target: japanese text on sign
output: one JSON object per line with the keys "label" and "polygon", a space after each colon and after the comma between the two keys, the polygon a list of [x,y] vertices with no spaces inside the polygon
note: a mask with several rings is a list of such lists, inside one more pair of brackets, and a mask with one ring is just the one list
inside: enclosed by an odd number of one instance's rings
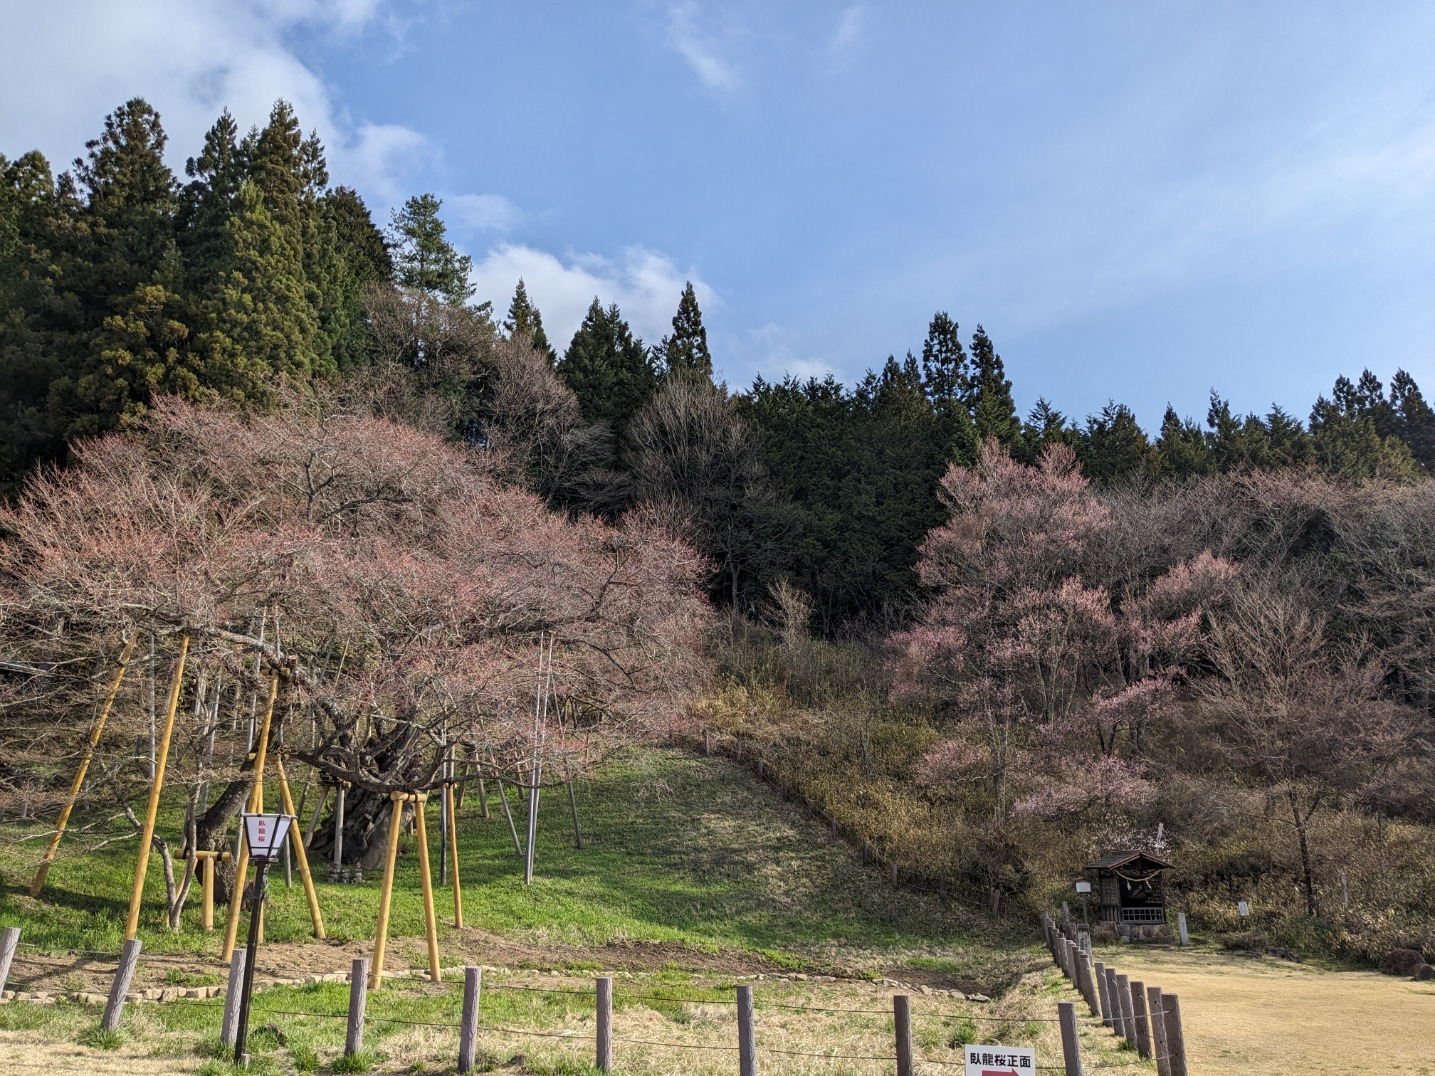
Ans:
{"label": "japanese text on sign", "polygon": [[965,1045],[965,1076],[1016,1076],[1034,1075],[1036,1071],[1035,1049],[1027,1047],[1012,1047],[997,1045]]}

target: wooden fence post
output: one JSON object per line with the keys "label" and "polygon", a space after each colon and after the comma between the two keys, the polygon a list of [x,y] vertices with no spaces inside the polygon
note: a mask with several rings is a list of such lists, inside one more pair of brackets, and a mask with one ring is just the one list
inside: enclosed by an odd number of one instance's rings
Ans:
{"label": "wooden fence post", "polygon": [[1147,987],[1148,1004],[1151,1020],[1153,1047],[1158,1076],[1170,1076],[1169,1052],[1167,1045],[1165,1030],[1163,997],[1161,988],[1155,986]]}
{"label": "wooden fence post", "polygon": [[603,1072],[611,1072],[613,1063],[612,1034],[612,987],[613,981],[611,977],[599,977],[597,981],[596,1040],[596,1068]]}
{"label": "wooden fence post", "polygon": [[1089,956],[1085,951],[1079,951],[1079,966],[1081,977],[1081,991],[1093,1017],[1100,1018],[1101,1012],[1099,1000]]}
{"label": "wooden fence post", "polygon": [[1097,984],[1100,1007],[1100,1015],[1103,1025],[1107,1027],[1114,1027],[1106,975],[1106,968],[1104,962],[1095,962],[1095,976]]}
{"label": "wooden fence post", "polygon": [[102,1030],[112,1032],[118,1028],[126,996],[135,972],[142,944],[138,938],[128,939],[123,943],[116,975],[100,1025]]}
{"label": "wooden fence post", "polygon": [[1116,978],[1117,984],[1117,994],[1120,1004],[1123,1027],[1123,1036],[1132,1046],[1136,1046],[1137,1036],[1135,1025],[1134,1009],[1129,978],[1126,974],[1118,974]]}
{"label": "wooden fence post", "polygon": [[10,968],[21,934],[21,927],[8,927],[0,932],[0,991],[4,990]]}
{"label": "wooden fence post", "polygon": [[1058,1002],[1058,1009],[1066,1076],[1083,1076],[1079,1045],[1076,1016],[1074,1004],[1069,1002]]}
{"label": "wooden fence post", "polygon": [[356,958],[352,961],[350,977],[350,992],[344,1056],[351,1057],[362,1051],[365,1019],[368,981],[370,962],[368,958]]}
{"label": "wooden fence post", "polygon": [[247,947],[237,947],[232,951],[229,967],[229,976],[221,1025],[220,1037],[221,1045],[228,1048],[233,1046],[237,1030],[238,1014],[242,996],[242,986],[247,955]]}
{"label": "wooden fence post", "polygon": [[1147,1016],[1147,1003],[1145,986],[1143,982],[1133,980],[1129,983],[1135,1026],[1137,1054],[1143,1059],[1150,1059],[1152,1055],[1150,1032]]}
{"label": "wooden fence post", "polygon": [[737,1004],[740,1076],[757,1076],[757,1059],[756,1055],[753,995],[751,986],[738,986],[737,991]]}
{"label": "wooden fence post", "polygon": [[893,996],[894,1023],[896,1046],[896,1076],[913,1076],[912,1055],[912,1039],[910,1013],[910,996],[898,994]]}
{"label": "wooden fence post", "polygon": [[457,1071],[462,1074],[471,1071],[475,1063],[482,981],[482,968],[477,966],[464,966],[464,993],[460,1029],[460,1044]]}
{"label": "wooden fence post", "polygon": [[1115,1032],[1119,1037],[1126,1038],[1126,1033],[1124,1018],[1124,1014],[1121,1004],[1119,987],[1117,981],[1115,968],[1108,966],[1106,970],[1107,991],[1111,1009],[1112,1025]]}
{"label": "wooden fence post", "polygon": [[1164,1019],[1168,1053],[1170,1076],[1188,1076],[1183,1033],[1178,996],[1174,994],[1163,994]]}

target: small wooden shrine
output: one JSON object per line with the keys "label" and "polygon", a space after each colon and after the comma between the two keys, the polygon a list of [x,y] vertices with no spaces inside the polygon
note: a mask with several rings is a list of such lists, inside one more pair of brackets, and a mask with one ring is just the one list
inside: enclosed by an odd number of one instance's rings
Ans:
{"label": "small wooden shrine", "polygon": [[1135,851],[1119,851],[1110,853],[1087,866],[1086,870],[1092,874],[1093,890],[1099,906],[1099,921],[1120,926],[1142,927],[1166,925],[1166,905],[1161,873],[1174,865],[1143,852]]}

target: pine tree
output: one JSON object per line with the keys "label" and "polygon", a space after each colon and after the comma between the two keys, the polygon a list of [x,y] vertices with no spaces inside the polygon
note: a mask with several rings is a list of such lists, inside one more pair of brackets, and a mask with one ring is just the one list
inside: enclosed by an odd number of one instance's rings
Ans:
{"label": "pine tree", "polygon": [[666,373],[686,371],[705,379],[712,379],[712,362],[698,301],[692,283],[687,282],[681,297],[678,309],[672,321],[673,332],[661,340],[657,350]]}
{"label": "pine tree", "polygon": [[1213,468],[1213,462],[1207,437],[1197,422],[1190,419],[1182,420],[1172,406],[1168,403],[1157,440],[1153,447],[1153,467],[1159,475],[1183,479],[1210,474]]}
{"label": "pine tree", "polygon": [[402,209],[393,211],[388,239],[395,259],[397,283],[401,286],[422,291],[455,305],[465,304],[477,287],[468,281],[473,261],[467,255],[459,255],[446,238],[446,228],[438,215],[443,201],[428,193],[409,198]]}
{"label": "pine tree", "polygon": [[1075,447],[1080,441],[1081,433],[1073,424],[1069,424],[1064,414],[1043,397],[1039,397],[1029,414],[1028,419],[1023,425],[1019,442],[1013,449],[1013,457],[1027,464],[1034,464],[1049,445],[1060,443]]}
{"label": "pine tree", "polygon": [[534,348],[548,356],[550,363],[556,363],[557,355],[545,334],[540,311],[530,302],[524,280],[520,277],[503,326],[504,331],[510,339],[527,338]]}
{"label": "pine tree", "polygon": [[334,286],[338,302],[335,312],[332,351],[335,365],[342,374],[367,362],[373,344],[364,311],[364,295],[376,285],[392,281],[394,266],[382,233],[374,224],[367,208],[360,196],[350,188],[340,186],[326,193],[319,202],[338,260]]}
{"label": "pine tree", "polygon": [[604,422],[612,433],[612,445],[615,452],[633,417],[657,387],[658,377],[648,350],[632,333],[615,303],[605,310],[596,296],[557,369],[560,375],[577,396],[586,422]]}
{"label": "pine tree", "polygon": [[187,160],[185,170],[190,179],[181,192],[177,218],[178,240],[184,264],[186,286],[191,292],[202,290],[228,255],[226,223],[235,210],[239,192],[246,179],[246,163],[239,141],[237,124],[226,108],[206,134],[202,153]]}
{"label": "pine tree", "polygon": [[1015,443],[1020,433],[1020,426],[1011,392],[1011,382],[1005,377],[1003,363],[982,326],[979,324],[971,342],[971,360],[972,371],[969,395],[969,407],[977,437],[983,439],[990,437],[1009,448]]}

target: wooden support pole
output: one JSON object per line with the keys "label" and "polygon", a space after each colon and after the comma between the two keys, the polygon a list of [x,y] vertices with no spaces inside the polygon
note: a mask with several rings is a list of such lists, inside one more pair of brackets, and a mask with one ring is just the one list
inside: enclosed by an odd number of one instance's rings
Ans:
{"label": "wooden support pole", "polygon": [[[490,818],[490,814],[488,805],[484,778],[480,775],[477,779],[477,786],[479,794],[481,817],[484,821]],[[460,794],[460,807],[462,804],[462,794]]]}
{"label": "wooden support pole", "polygon": [[501,800],[515,850],[515,855],[523,856],[523,849],[516,828],[505,787],[500,777],[495,777],[499,796]]}
{"label": "wooden support pole", "polygon": [[76,801],[83,786],[87,771],[118,692],[138,636],[135,630],[127,641],[122,652],[108,693],[91,732],[80,762],[41,863],[38,868],[29,890],[30,897],[35,898],[40,894]]}
{"label": "wooden support pole", "polygon": [[757,1056],[755,1040],[755,1028],[752,986],[737,986],[737,1004],[740,1076],[757,1076]]}
{"label": "wooden support pole", "polygon": [[1170,1063],[1165,1031],[1163,994],[1161,988],[1155,986],[1147,987],[1148,1007],[1151,1019],[1153,1047],[1158,1076],[1170,1076]]}
{"label": "wooden support pole", "polygon": [[482,980],[482,968],[477,966],[464,966],[464,992],[460,1024],[460,1043],[457,1069],[458,1073],[467,1073],[473,1069],[475,1062]]}
{"label": "wooden support pole", "polygon": [[283,808],[295,821],[291,824],[289,843],[293,845],[297,859],[301,881],[310,912],[315,939],[326,939],[325,928],[305,849],[302,843],[292,841],[292,834],[297,825],[297,818],[291,793],[281,757],[276,754],[276,774],[278,778]]}
{"label": "wooden support pole", "polygon": [[21,933],[21,927],[6,927],[0,934],[0,992],[3,992]]}
{"label": "wooden support pole", "polygon": [[124,940],[115,977],[100,1024],[102,1030],[113,1033],[118,1027],[126,997],[135,972],[142,944],[138,938]]}
{"label": "wooden support pole", "polygon": [[1188,1076],[1184,1040],[1178,996],[1174,994],[1163,994],[1164,1019],[1170,1076]]}
{"label": "wooden support pole", "polygon": [[368,958],[354,958],[351,966],[349,1003],[345,1047],[345,1057],[352,1057],[362,1050],[370,962]]}
{"label": "wooden support pole", "polygon": [[125,939],[130,940],[136,938],[144,885],[153,840],[160,797],[177,710],[183,673],[189,645],[189,635],[181,634],[181,645],[170,687],[164,728],[158,750],[155,770],[150,792],[126,923]]}
{"label": "wooden support pole", "polygon": [[335,829],[333,849],[333,864],[336,869],[342,866],[343,844],[343,838],[345,822],[346,792],[349,786],[349,782],[342,782],[337,786],[335,817]]}
{"label": "wooden support pole", "polygon": [[[248,881],[249,851],[247,843],[241,831],[239,841],[234,885],[228,912],[225,937],[220,959],[229,961],[235,949],[244,891]],[[276,672],[271,678],[270,692],[262,725],[256,744],[255,764],[251,779],[252,783],[247,807],[248,813],[258,813],[262,810],[264,770],[267,756],[267,745],[278,688],[278,676]],[[260,914],[262,927],[262,905],[256,912]]]}
{"label": "wooden support pole", "polygon": [[202,929],[211,932],[214,928],[214,860],[220,853],[208,850],[196,850],[191,853],[199,863],[202,899]]}
{"label": "wooden support pole", "polygon": [[1107,1027],[1114,1027],[1113,1022],[1105,964],[1101,962],[1095,962],[1094,966],[1100,1006],[1100,1015],[1103,1025]]}
{"label": "wooden support pole", "polygon": [[415,815],[416,835],[419,860],[431,981],[441,981],[441,972],[436,927],[436,916],[426,828],[426,793],[416,793]]}
{"label": "wooden support pole", "polygon": [[370,972],[369,989],[377,989],[381,986],[389,921],[394,876],[403,806],[407,795],[400,792],[390,792],[392,807],[386,846],[384,875],[382,882],[374,951]]}
{"label": "wooden support pole", "polygon": [[1083,1076],[1075,1008],[1074,1004],[1069,1002],[1058,1002],[1058,1010],[1064,1060],[1065,1076]]}
{"label": "wooden support pole", "polygon": [[321,784],[319,795],[305,833],[303,842],[307,850],[311,845],[313,836],[323,809],[327,801],[330,788],[328,784]]}
{"label": "wooden support pole", "polygon": [[221,1025],[220,1038],[221,1045],[227,1048],[232,1048],[236,1037],[239,1014],[243,991],[243,984],[248,952],[247,947],[238,947],[232,952],[229,964],[229,974]]}
{"label": "wooden support pole", "polygon": [[613,1014],[612,999],[613,978],[609,977],[599,977],[596,981],[596,1068],[603,1073],[611,1072],[613,1064],[612,1019]]}
{"label": "wooden support pole", "polygon": [[448,817],[450,869],[454,908],[454,924],[456,928],[462,929],[464,925],[463,918],[463,909],[457,845],[456,812],[454,789],[449,788],[449,794],[446,798]]}
{"label": "wooden support pole", "polygon": [[896,1060],[896,1076],[913,1076],[912,1032],[910,1014],[910,996],[898,994],[893,996]]}

